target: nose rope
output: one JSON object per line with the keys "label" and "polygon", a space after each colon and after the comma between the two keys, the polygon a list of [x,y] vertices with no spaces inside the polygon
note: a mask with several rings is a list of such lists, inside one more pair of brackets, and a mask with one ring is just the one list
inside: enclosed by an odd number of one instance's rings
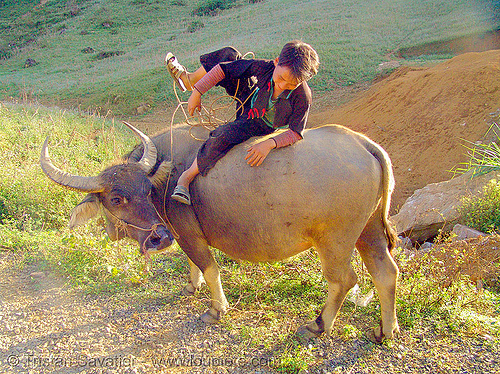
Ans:
{"label": "nose rope", "polygon": [[[155,234],[159,236],[157,229],[162,224],[154,223],[149,229],[145,228],[129,223],[115,215],[110,210],[103,206],[104,209],[116,220],[115,224],[115,228],[117,233],[117,238],[120,231],[125,231],[126,235],[130,237],[129,233],[128,228],[131,227],[138,230],[146,232],[151,232],[146,238],[142,244],[141,252],[146,256],[146,259],[150,259],[149,254],[145,246],[146,242]],[[156,213],[162,222],[163,226],[168,226],[161,216],[158,212],[156,208],[153,203],[153,206]],[[175,233],[174,238],[177,239],[179,238],[177,233]]]}

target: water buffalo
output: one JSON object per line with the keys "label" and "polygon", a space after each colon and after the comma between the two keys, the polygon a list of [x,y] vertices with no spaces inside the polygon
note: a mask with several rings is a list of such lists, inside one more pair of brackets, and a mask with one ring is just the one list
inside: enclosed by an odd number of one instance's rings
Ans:
{"label": "water buffalo", "polygon": [[180,125],[151,139],[130,125],[132,130],[141,137],[143,144],[134,149],[123,164],[111,166],[96,177],[71,176],[56,168],[48,159],[47,140],[42,149],[41,166],[50,179],[66,187],[89,193],[72,212],[70,226],[82,224],[98,213],[102,205],[107,221],[107,231],[113,240],[126,235],[137,240],[145,254],[160,250],[172,242],[171,232],[175,234],[178,244],[187,255],[191,268],[190,281],[183,292],[193,294],[205,280],[211,292],[211,306],[201,317],[207,323],[217,322],[226,311],[228,304],[221,285],[218,267],[208,247],[215,247],[233,258],[255,262],[277,261],[293,256],[313,246],[317,250],[328,286],[328,295],[325,305],[317,318],[301,327],[298,332],[307,337],[317,336],[324,332],[330,333],[336,316],[349,289],[355,285],[357,279],[350,263],[354,248],[358,250],[375,284],[381,304],[382,324],[373,331],[377,340],[392,337],[398,330],[395,306],[395,297],[398,269],[390,253],[395,244],[396,236],[387,218],[394,181],[390,159],[383,149],[365,136],[338,125],[330,125],[305,131],[303,140],[291,146],[271,152],[261,166],[251,168],[244,161],[245,150],[254,139],[235,147],[204,177],[198,177],[191,185],[192,205],[188,206],[169,199],[178,177],[192,162],[201,143],[190,136],[188,125]]}

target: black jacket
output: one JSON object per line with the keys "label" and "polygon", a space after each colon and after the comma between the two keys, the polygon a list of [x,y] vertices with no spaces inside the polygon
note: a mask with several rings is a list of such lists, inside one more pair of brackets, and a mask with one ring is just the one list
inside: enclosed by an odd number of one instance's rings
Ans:
{"label": "black jacket", "polygon": [[[239,79],[245,81],[249,81],[253,80],[258,88],[257,97],[252,108],[250,99],[245,103],[243,115],[252,118],[258,118],[262,116],[267,105],[271,91],[271,80],[275,66],[273,60],[260,60],[241,59],[231,62],[225,62],[219,63],[227,78],[232,79]],[[307,82],[304,82],[292,91],[286,90],[279,96],[275,107],[274,128],[287,127],[301,135],[306,125],[307,120],[312,100],[312,94]]]}

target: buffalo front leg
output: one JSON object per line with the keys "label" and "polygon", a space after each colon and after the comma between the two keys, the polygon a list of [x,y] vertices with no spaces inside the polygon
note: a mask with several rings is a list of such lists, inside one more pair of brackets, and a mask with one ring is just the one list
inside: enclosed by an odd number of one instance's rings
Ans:
{"label": "buffalo front leg", "polygon": [[318,249],[318,253],[321,261],[322,271],[328,283],[328,294],[326,302],[321,312],[316,319],[299,328],[297,334],[305,338],[317,337],[326,331],[329,336],[339,310],[343,303],[348,291],[356,284],[357,278],[350,264],[352,249],[334,254],[334,250],[326,250]]}
{"label": "buffalo front leg", "polygon": [[394,334],[398,333],[399,329],[396,312],[396,294],[397,280],[399,271],[397,266],[388,250],[388,246],[383,225],[381,220],[374,217],[368,223],[365,228],[356,245],[366,267],[371,276],[377,290],[379,296],[381,308],[381,318],[382,322],[381,327],[377,327],[373,330],[375,341],[380,342],[385,338],[393,338]]}
{"label": "buffalo front leg", "polygon": [[177,241],[189,258],[191,267],[191,282],[193,286],[202,284],[200,274],[202,274],[209,289],[211,296],[211,303],[210,308],[200,318],[206,323],[215,323],[219,321],[226,312],[228,307],[228,303],[221,285],[219,269],[217,264],[210,251],[206,242],[200,239],[196,240],[186,241],[181,238]]}

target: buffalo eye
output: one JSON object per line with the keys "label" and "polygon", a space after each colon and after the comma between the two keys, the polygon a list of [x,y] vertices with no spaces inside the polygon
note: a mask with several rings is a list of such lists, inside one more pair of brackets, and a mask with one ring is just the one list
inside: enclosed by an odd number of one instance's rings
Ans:
{"label": "buffalo eye", "polygon": [[117,206],[122,204],[122,203],[126,204],[127,203],[127,199],[123,197],[123,198],[119,196],[117,196],[110,198],[110,200],[111,204]]}
{"label": "buffalo eye", "polygon": [[110,202],[114,205],[120,205],[121,203],[121,198],[119,197],[114,197],[110,199]]}

